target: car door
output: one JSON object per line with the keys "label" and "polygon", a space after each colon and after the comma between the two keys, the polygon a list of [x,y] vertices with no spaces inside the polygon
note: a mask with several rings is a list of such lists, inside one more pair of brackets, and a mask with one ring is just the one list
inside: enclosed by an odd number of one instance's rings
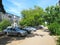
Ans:
{"label": "car door", "polygon": [[10,36],[11,33],[11,28],[8,28],[7,31]]}
{"label": "car door", "polygon": [[14,29],[12,29],[11,32],[12,35],[17,35],[17,31]]}

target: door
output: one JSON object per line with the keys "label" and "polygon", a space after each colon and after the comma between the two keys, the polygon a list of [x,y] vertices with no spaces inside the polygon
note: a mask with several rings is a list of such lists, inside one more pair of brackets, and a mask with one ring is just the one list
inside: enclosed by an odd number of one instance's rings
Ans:
{"label": "door", "polygon": [[17,31],[14,29],[12,29],[11,32],[12,35],[17,35]]}

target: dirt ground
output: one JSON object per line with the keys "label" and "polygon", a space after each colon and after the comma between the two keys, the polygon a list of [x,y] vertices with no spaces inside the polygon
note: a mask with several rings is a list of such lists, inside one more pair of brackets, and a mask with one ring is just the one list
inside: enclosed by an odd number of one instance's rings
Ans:
{"label": "dirt ground", "polygon": [[55,41],[54,37],[49,35],[49,32],[44,31],[40,30],[37,30],[37,31],[31,34],[29,34],[25,37],[21,37],[11,36],[1,36],[0,39],[0,45],[56,45],[56,41]]}

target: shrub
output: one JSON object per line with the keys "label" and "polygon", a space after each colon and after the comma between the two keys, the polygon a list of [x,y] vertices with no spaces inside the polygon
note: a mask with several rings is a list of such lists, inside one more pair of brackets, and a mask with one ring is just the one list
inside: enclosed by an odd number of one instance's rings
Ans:
{"label": "shrub", "polygon": [[57,41],[57,45],[60,45],[60,36]]}
{"label": "shrub", "polygon": [[6,20],[2,20],[4,21],[0,22],[0,31],[5,30],[3,29],[7,29],[5,28],[11,25],[10,21]]}
{"label": "shrub", "polygon": [[60,25],[56,22],[52,23],[48,26],[49,31],[50,29],[51,34],[56,35],[60,35]]}

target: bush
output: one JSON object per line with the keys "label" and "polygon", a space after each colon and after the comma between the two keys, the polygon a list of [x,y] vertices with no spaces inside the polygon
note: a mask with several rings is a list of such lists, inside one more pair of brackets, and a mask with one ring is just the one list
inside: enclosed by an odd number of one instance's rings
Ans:
{"label": "bush", "polygon": [[5,29],[9,26],[11,25],[10,21],[6,20],[2,20],[4,21],[0,22],[0,31],[4,30]]}
{"label": "bush", "polygon": [[60,36],[57,41],[57,45],[60,45]]}
{"label": "bush", "polygon": [[56,35],[60,35],[60,25],[56,22],[52,23],[48,26],[49,31],[50,29],[51,34]]}

